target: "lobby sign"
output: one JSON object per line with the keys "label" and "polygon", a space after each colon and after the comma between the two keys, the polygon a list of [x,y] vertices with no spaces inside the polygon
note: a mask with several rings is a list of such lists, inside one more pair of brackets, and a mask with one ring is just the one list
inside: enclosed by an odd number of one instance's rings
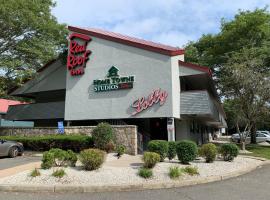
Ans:
{"label": "lobby sign", "polygon": [[101,92],[108,91],[125,89],[129,89],[133,88],[133,84],[135,80],[135,76],[119,76],[118,71],[119,73],[119,69],[113,66],[108,70],[107,78],[103,79],[97,79],[93,81],[94,89],[95,92]]}
{"label": "lobby sign", "polygon": [[143,97],[139,98],[132,103],[132,107],[136,109],[135,110],[132,114],[133,116],[136,115],[141,112],[145,110],[146,110],[154,105],[159,103],[160,106],[164,105],[164,104],[166,101],[168,95],[167,91],[163,91],[159,88],[160,89],[155,89],[152,93],[147,96],[149,97]]}
{"label": "lobby sign", "polygon": [[[69,53],[67,59],[67,68],[70,72],[70,74],[71,76],[82,75],[84,74],[84,69],[86,65],[87,60],[89,59],[89,54],[90,56],[91,52],[90,50],[86,50],[88,42],[92,40],[91,39],[89,36],[76,33],[72,33],[69,37],[70,41],[69,48]],[[79,40],[80,42],[80,43],[78,42]]]}

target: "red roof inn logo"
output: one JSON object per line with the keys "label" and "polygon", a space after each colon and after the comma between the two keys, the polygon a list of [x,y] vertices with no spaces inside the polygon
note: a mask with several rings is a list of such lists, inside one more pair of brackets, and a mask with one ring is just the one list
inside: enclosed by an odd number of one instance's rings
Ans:
{"label": "red roof inn logo", "polygon": [[[76,33],[72,33],[69,37],[70,41],[69,48],[69,53],[67,59],[67,68],[72,76],[85,74],[84,73],[84,69],[89,56],[91,53],[91,51],[86,49],[88,42],[92,39],[88,36]],[[76,41],[73,39],[77,39]],[[78,42],[79,40],[80,42],[80,43]]]}

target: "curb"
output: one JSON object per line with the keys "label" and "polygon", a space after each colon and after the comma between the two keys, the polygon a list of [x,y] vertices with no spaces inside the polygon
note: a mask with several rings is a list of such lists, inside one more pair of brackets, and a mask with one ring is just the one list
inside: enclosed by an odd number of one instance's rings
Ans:
{"label": "curb", "polygon": [[41,192],[64,193],[69,192],[74,193],[79,193],[102,192],[112,192],[131,191],[148,190],[157,189],[176,188],[195,185],[220,181],[240,176],[248,173],[258,168],[260,168],[264,165],[270,164],[270,160],[266,160],[261,158],[248,156],[250,158],[258,159],[264,161],[260,165],[256,165],[240,170],[220,176],[214,176],[197,178],[196,180],[184,180],[180,182],[174,182],[152,183],[139,184],[123,185],[116,185],[102,186],[80,185],[55,185],[49,186],[25,185],[0,185],[0,191],[11,192]]}

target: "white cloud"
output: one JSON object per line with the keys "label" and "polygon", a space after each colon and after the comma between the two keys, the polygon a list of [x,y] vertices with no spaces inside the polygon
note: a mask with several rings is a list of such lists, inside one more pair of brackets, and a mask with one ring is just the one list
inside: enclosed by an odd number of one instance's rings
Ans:
{"label": "white cloud", "polygon": [[199,0],[122,0],[78,0],[74,1],[70,0],[57,0],[57,7],[53,9],[53,13],[61,23],[66,23],[70,25],[86,27],[96,27],[125,34],[176,46],[181,46],[185,44],[190,40],[197,40],[203,34],[218,32],[221,18],[232,19],[238,9],[247,10],[252,10],[257,7],[262,8],[269,3],[269,0]]}
{"label": "white cloud", "polygon": [[155,41],[159,41],[161,43],[170,45],[175,46],[181,47],[189,41],[191,41],[195,39],[195,38],[188,34],[186,34],[182,32],[172,31],[168,31],[170,32],[166,32],[159,34],[153,36],[153,40]]}

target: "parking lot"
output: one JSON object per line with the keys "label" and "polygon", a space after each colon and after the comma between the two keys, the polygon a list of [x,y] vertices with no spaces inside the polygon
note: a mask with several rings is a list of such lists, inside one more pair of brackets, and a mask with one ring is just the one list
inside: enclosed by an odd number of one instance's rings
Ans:
{"label": "parking lot", "polygon": [[42,160],[41,159],[41,157],[32,156],[28,155],[22,155],[24,156],[19,156],[15,158],[1,157],[0,158],[0,170],[6,169],[14,167],[21,165],[22,165],[38,161]]}

